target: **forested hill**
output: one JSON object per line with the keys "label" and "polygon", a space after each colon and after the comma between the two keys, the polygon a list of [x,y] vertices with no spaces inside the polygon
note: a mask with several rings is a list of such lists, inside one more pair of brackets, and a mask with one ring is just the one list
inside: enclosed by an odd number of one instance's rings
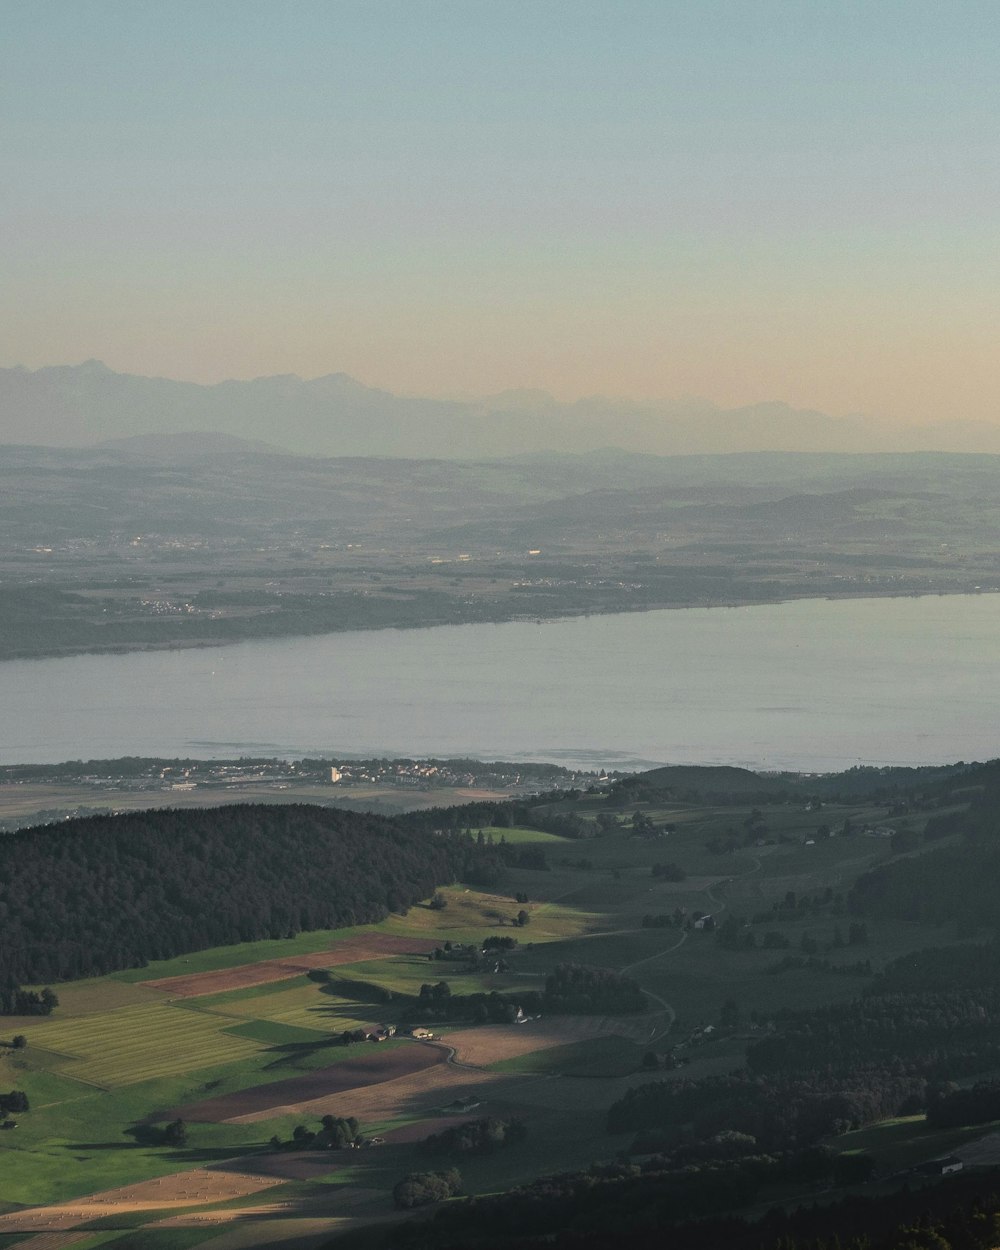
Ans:
{"label": "forested hill", "polygon": [[206,810],[165,810],[83,819],[25,830],[0,840],[0,984],[47,982],[100,974],[217,945],[294,935],[299,931],[374,922],[429,895],[436,886],[469,873],[472,859],[489,855],[462,835],[419,832],[389,818],[303,805],[277,806],[242,805]]}

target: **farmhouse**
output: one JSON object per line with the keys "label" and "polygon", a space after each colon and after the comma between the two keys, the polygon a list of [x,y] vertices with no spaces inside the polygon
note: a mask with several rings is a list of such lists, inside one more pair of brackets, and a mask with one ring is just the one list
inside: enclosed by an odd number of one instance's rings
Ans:
{"label": "farmhouse", "polygon": [[426,1040],[433,1039],[434,1035],[432,1031],[422,1026],[411,1028],[411,1036],[416,1039],[421,1040]]}

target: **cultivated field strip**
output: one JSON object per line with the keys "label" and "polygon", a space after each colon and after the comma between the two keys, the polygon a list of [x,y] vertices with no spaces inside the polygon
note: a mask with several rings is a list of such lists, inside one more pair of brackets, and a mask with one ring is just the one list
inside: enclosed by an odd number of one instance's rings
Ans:
{"label": "cultivated field strip", "polygon": [[262,1043],[225,1034],[223,1030],[232,1023],[228,1019],[184,1010],[163,1004],[145,1004],[118,1009],[107,1014],[48,1023],[39,1042],[68,1056],[61,1070],[67,1075],[103,1086],[125,1085],[156,1077],[170,1076],[240,1059],[262,1050]]}
{"label": "cultivated field strip", "polygon": [[176,1004],[179,1009],[200,1012],[218,1017],[227,1028],[242,1020],[265,1020],[312,1029],[324,1033],[336,1033],[380,1020],[385,1009],[376,1004],[364,1004],[325,993],[318,984],[309,984],[294,987],[281,993],[263,992],[257,996],[224,1001],[213,1000],[210,1006],[202,1007],[200,999],[188,999]]}

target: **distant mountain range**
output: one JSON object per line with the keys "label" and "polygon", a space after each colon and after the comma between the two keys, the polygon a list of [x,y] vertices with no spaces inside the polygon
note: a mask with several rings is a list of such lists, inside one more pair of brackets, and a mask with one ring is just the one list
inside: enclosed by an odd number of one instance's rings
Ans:
{"label": "distant mountain range", "polygon": [[[210,385],[117,373],[93,359],[77,366],[0,369],[0,443],[58,447],[84,447],[139,438],[144,452],[182,445],[173,436],[210,435],[216,453],[239,449],[231,440],[250,440],[256,452],[268,448],[302,455],[477,459],[550,451],[589,452],[608,447],[665,455],[755,451],[862,452],[930,450],[1000,452],[1000,427],[949,421],[933,427],[901,429],[863,417],[841,418],[772,402],[725,410],[699,398],[659,404],[598,397],[563,403],[540,391],[510,391],[477,400],[447,400],[401,396],[366,386],[342,372],[310,380],[284,375]],[[207,443],[191,440],[204,453]]]}

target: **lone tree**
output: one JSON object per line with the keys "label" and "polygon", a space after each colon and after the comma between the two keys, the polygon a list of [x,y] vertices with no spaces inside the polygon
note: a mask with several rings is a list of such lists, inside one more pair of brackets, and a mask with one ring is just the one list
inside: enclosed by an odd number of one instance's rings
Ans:
{"label": "lone tree", "polygon": [[182,1119],[178,1118],[165,1126],[162,1133],[162,1142],[164,1146],[181,1147],[187,1145],[187,1132],[186,1127]]}
{"label": "lone tree", "polygon": [[434,1172],[412,1173],[402,1180],[394,1187],[393,1196],[394,1205],[399,1209],[404,1210],[445,1200],[460,1192],[463,1179],[457,1169],[451,1168],[446,1171]]}

